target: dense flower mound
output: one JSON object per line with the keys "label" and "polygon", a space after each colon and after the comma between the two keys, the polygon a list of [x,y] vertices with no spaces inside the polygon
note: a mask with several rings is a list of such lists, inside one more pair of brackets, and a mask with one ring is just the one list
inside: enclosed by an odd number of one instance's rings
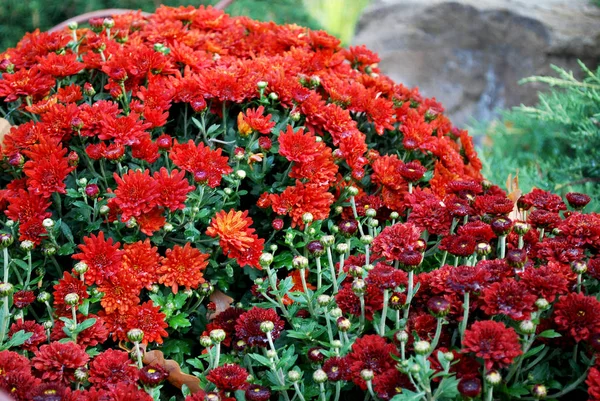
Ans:
{"label": "dense flower mound", "polygon": [[600,274],[600,215],[583,211],[590,197],[571,193],[565,198],[537,189],[526,195],[509,194],[483,179],[469,133],[452,126],[439,103],[380,74],[377,55],[362,46],[345,49],[331,35],[292,25],[282,26],[231,16],[210,7],[160,8],[152,15],[130,14],[90,22],[90,28],[29,34],[14,48],[0,54],[0,114],[13,125],[1,141],[0,226],[0,387],[17,400],[308,400],[312,399],[437,400],[569,397],[588,388],[591,399],[600,398],[600,377],[595,354],[600,348],[600,302],[597,297]]}

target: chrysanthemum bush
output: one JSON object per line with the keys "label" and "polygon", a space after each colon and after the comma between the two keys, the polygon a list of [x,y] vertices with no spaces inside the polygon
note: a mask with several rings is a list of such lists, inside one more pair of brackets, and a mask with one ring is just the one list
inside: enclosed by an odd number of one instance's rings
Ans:
{"label": "chrysanthemum bush", "polygon": [[160,8],[148,18],[131,14],[89,23],[91,28],[29,34],[14,48],[0,55],[0,112],[14,127],[3,137],[0,203],[3,212],[0,244],[3,265],[0,288],[0,387],[17,400],[340,400],[344,399],[419,400],[570,398],[587,391],[592,399],[600,399],[600,375],[594,354],[600,347],[600,303],[596,297],[600,275],[600,216],[582,211],[590,198],[573,192],[564,199],[539,189],[517,199],[480,177],[481,166],[467,132],[453,127],[440,104],[379,74],[376,55],[363,47],[341,49],[338,40],[324,33],[229,16],[213,8]]}

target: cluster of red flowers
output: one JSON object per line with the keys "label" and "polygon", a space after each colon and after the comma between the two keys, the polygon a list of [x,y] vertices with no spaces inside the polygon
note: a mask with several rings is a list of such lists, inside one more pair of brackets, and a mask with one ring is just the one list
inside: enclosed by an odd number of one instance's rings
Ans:
{"label": "cluster of red flowers", "polygon": [[[28,34],[16,47],[0,54],[0,109],[13,126],[1,142],[2,166],[0,208],[4,213],[0,243],[4,267],[0,289],[0,346],[10,341],[13,350],[0,351],[0,386],[18,400],[148,400],[162,381],[194,390],[187,400],[233,399],[233,392],[244,391],[246,399],[267,401],[275,392],[339,399],[343,383],[386,401],[405,391],[443,397],[433,387],[473,398],[485,391],[490,400],[494,387],[505,396],[530,391],[538,399],[543,387],[564,379],[526,371],[561,358],[549,348],[570,352],[574,361],[592,361],[600,342],[600,303],[596,296],[600,274],[600,214],[582,212],[590,197],[572,192],[563,198],[537,188],[518,199],[481,178],[481,165],[467,132],[452,126],[439,103],[380,74],[377,55],[362,47],[342,48],[336,37],[295,26],[259,22],[203,7],[160,8],[151,16],[132,13],[90,23],[90,28]],[[600,374],[597,366],[590,368],[587,382],[591,399],[600,399]],[[539,381],[527,389],[516,382],[529,375]],[[152,347],[163,349],[166,355],[149,363]],[[185,372],[205,370],[201,381]]]}

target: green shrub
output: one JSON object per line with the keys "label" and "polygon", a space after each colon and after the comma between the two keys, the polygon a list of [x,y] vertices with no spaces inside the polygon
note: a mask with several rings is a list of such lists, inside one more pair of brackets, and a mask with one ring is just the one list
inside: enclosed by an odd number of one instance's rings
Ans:
{"label": "green shrub", "polygon": [[581,81],[575,78],[572,73],[553,66],[558,77],[533,77],[522,80],[522,83],[539,82],[553,87],[549,92],[540,93],[538,104],[532,107],[522,105],[511,110],[502,112],[500,118],[483,127],[475,127],[474,131],[483,137],[481,155],[484,161],[484,174],[493,182],[504,182],[510,174],[518,173],[521,187],[525,191],[529,191],[533,186],[563,194],[570,191],[580,191],[597,196],[600,192],[600,69],[593,71],[580,62],[585,77]]}

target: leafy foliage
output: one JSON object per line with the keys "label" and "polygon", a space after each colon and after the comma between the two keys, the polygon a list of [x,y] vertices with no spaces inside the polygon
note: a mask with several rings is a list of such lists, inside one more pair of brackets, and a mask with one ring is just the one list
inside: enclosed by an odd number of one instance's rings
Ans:
{"label": "leafy foliage", "polygon": [[570,191],[586,192],[592,196],[600,194],[600,167],[598,163],[600,139],[600,69],[592,70],[580,63],[585,76],[583,80],[578,80],[572,73],[555,66],[557,77],[533,77],[525,79],[521,83],[539,82],[551,86],[552,90],[546,93],[540,93],[538,105],[532,107],[523,105],[502,113],[500,118],[485,127],[476,127],[474,131],[484,136],[481,155],[484,163],[484,175],[494,182],[504,182],[508,175],[518,173],[522,189],[528,192],[533,186],[563,194]]}

